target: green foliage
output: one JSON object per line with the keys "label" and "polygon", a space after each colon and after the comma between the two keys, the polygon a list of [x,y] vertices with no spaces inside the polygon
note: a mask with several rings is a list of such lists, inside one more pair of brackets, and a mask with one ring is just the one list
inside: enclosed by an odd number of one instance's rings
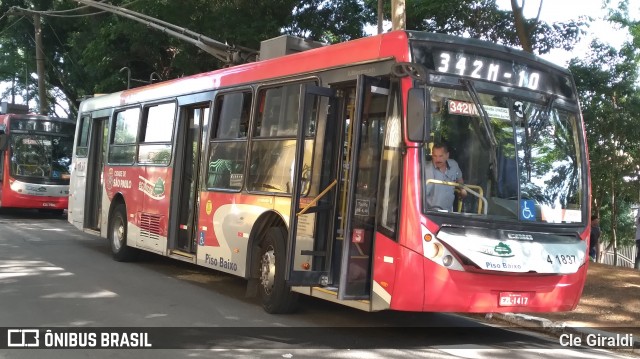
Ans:
{"label": "green foliage", "polygon": [[[517,35],[513,11],[498,10],[495,0],[456,0],[440,1],[406,0],[406,28],[483,39],[514,47],[520,47],[521,45]],[[533,48],[538,54],[545,54],[555,48],[571,49],[584,33],[584,29],[588,24],[589,18],[580,18],[575,20],[550,24],[532,19],[524,19],[528,29]],[[377,12],[377,0],[364,0],[369,16]],[[390,1],[385,1],[385,19],[389,20],[391,16]]]}
{"label": "green foliage", "polygon": [[632,206],[640,201],[639,195],[640,189],[638,174],[640,169],[640,127],[637,122],[640,117],[640,92],[638,88],[640,54],[636,45],[640,38],[637,29],[638,24],[628,20],[624,12],[613,11],[611,20],[630,29],[635,38],[618,50],[595,41],[591,45],[591,51],[582,58],[573,59],[570,64],[580,96],[588,141],[591,166],[593,205],[593,212],[600,215],[604,242],[623,243],[634,239],[634,231]]}
{"label": "green foliage", "polygon": [[[41,22],[47,73],[46,80],[50,90],[50,113],[55,113],[56,103],[66,101],[73,118],[79,101],[85,96],[122,90],[127,87],[126,66],[131,72],[131,87],[142,85],[155,73],[165,80],[218,69],[223,65],[219,60],[195,46],[127,18],[81,5],[74,0],[4,0],[0,4],[0,13],[4,14],[11,7],[44,11]],[[365,25],[376,23],[377,0],[274,0],[266,1],[244,0],[183,0],[179,1],[159,0],[111,0],[110,4],[123,7],[202,34],[221,42],[258,50],[260,41],[286,33],[330,43],[335,43],[364,36]],[[518,42],[511,12],[497,10],[494,0],[461,0],[429,1],[407,0],[407,28],[476,37],[516,46]],[[14,91],[28,91],[30,98],[37,98],[34,33],[31,15],[14,14],[0,17],[0,82],[15,82]],[[541,54],[556,46],[570,47],[580,34],[581,22],[562,24],[545,24],[530,20],[535,47]],[[389,18],[389,0],[385,17]],[[3,93],[3,99],[12,95]],[[30,79],[25,87],[25,77]]]}
{"label": "green foliage", "polygon": [[[627,201],[621,201],[618,206],[618,212],[620,213],[616,218],[616,240],[617,246],[623,247],[626,246],[631,246],[635,244],[635,219],[633,212],[632,204]],[[601,233],[600,242],[607,245],[613,242],[613,214],[610,201],[607,201],[600,209],[601,217],[600,223]]]}
{"label": "green foliage", "polygon": [[301,1],[294,9],[291,23],[284,27],[285,33],[328,43],[336,43],[362,37],[364,36],[364,24],[373,22],[375,17],[372,13],[365,13],[362,2],[351,0],[338,0],[329,2],[324,0],[311,0],[309,1]]}

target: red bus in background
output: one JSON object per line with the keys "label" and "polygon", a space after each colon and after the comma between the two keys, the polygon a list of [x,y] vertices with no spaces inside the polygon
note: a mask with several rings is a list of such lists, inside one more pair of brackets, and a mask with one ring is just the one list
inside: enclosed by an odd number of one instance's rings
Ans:
{"label": "red bus in background", "polygon": [[45,212],[62,214],[68,206],[70,171],[75,126],[75,122],[65,119],[54,118],[27,113],[26,106],[15,105],[3,103],[0,113],[0,208],[21,208],[38,209]]}
{"label": "red bus in background", "polygon": [[[398,31],[87,99],[80,106],[74,150],[68,221],[82,230],[108,238],[115,260],[133,260],[140,249],[247,278],[249,293],[259,294],[266,312],[291,312],[300,293],[368,311],[533,312],[572,310],[577,305],[587,276],[590,188],[585,136],[576,90],[570,72],[529,54],[482,41],[418,32]],[[450,158],[445,172],[435,179],[432,154],[446,141]],[[434,191],[449,192],[451,200],[443,205],[429,197]],[[448,167],[457,168],[455,178],[448,173]]]}

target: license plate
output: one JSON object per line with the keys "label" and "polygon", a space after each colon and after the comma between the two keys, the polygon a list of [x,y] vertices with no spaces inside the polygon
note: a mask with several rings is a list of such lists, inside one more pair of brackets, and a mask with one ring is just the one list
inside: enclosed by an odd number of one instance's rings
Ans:
{"label": "license plate", "polygon": [[527,306],[532,295],[532,293],[528,292],[499,292],[499,306]]}

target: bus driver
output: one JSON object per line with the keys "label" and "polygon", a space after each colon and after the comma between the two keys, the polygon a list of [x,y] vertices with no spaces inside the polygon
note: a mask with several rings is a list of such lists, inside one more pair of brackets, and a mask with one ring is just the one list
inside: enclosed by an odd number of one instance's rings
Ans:
{"label": "bus driver", "polygon": [[[449,150],[446,144],[442,143],[435,143],[432,149],[432,162],[427,162],[425,170],[427,180],[432,179],[447,182],[456,182],[463,185],[462,173],[458,163],[454,160],[449,158]],[[428,183],[426,187],[426,196],[428,209],[435,209],[446,210],[450,212],[453,210],[453,203],[455,199],[454,191],[457,191],[459,195],[463,198],[467,195],[466,190],[449,185]]]}

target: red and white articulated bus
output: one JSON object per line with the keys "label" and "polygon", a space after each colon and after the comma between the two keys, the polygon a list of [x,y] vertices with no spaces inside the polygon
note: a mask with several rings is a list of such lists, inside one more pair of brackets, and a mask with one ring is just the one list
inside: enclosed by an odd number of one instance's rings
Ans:
{"label": "red and white articulated bus", "polygon": [[54,118],[33,114],[28,114],[26,106],[3,103],[0,112],[0,208],[22,208],[35,209],[56,214],[62,214],[68,205],[70,170],[75,129],[75,122],[67,119]]}
{"label": "red and white articulated bus", "polygon": [[[586,278],[590,204],[590,182],[584,131],[575,85],[569,72],[527,53],[481,41],[420,32],[397,31],[87,99],[80,106],[76,136],[68,221],[82,230],[108,238],[116,261],[133,260],[140,249],[247,278],[249,293],[259,294],[266,312],[280,313],[292,310],[300,293],[368,311],[526,312],[567,311],[576,307]],[[450,150],[447,166],[457,164],[459,178],[433,177],[432,152],[445,140]],[[453,204],[431,205],[430,194],[445,190]]]}

